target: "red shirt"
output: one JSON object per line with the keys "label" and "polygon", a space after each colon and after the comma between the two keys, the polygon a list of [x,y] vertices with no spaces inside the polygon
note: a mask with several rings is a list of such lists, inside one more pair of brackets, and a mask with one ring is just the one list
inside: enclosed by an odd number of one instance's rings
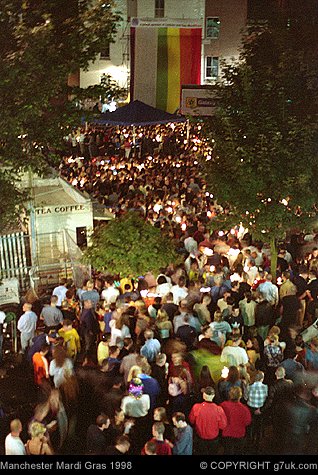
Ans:
{"label": "red shirt", "polygon": [[245,437],[246,433],[246,427],[251,424],[251,420],[252,420],[250,411],[245,405],[240,402],[225,401],[220,404],[224,411],[226,415],[228,423],[225,429],[223,430],[222,435],[224,437],[241,438]]}
{"label": "red shirt", "polygon": [[[157,447],[156,451],[156,455],[172,455],[172,451],[170,446],[167,442],[158,440],[154,438],[150,439],[151,442],[155,442]],[[141,455],[146,455],[145,450],[145,448],[143,448],[141,452]]]}
{"label": "red shirt", "polygon": [[223,408],[219,406],[212,402],[208,402],[204,401],[206,402],[195,404],[192,408],[189,417],[189,421],[194,427],[198,436],[202,439],[208,440],[212,440],[218,437],[219,433],[219,430],[223,430],[227,425],[227,419],[225,414]]}

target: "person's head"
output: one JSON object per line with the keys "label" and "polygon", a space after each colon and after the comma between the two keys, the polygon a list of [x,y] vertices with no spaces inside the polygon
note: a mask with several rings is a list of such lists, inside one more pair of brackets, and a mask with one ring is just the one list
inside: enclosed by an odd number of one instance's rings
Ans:
{"label": "person's head", "polygon": [[291,276],[290,272],[288,271],[284,271],[282,274],[282,280],[285,281],[289,280]]}
{"label": "person's head", "polygon": [[109,346],[109,357],[112,358],[117,358],[119,356],[120,352],[120,348],[116,345],[111,345],[113,346]]}
{"label": "person's head", "polygon": [[212,402],[215,396],[215,391],[213,387],[209,386],[205,388],[204,387],[203,393],[203,397],[204,401],[208,402]]}
{"label": "person's head", "polygon": [[187,426],[185,414],[181,412],[175,412],[172,416],[172,421],[175,427],[180,428]]}
{"label": "person's head", "polygon": [[199,382],[201,387],[206,387],[210,386],[213,387],[214,385],[214,381],[213,381],[209,367],[207,365],[203,365],[200,372],[199,378]]}
{"label": "person's head", "polygon": [[184,313],[188,311],[188,303],[186,299],[182,299],[179,304],[180,310],[183,314]]}
{"label": "person's head", "polygon": [[201,332],[204,338],[206,338],[211,339],[213,335],[213,332],[210,326],[208,325],[204,325],[202,328]]}
{"label": "person's head", "polygon": [[273,276],[272,278],[272,274],[268,273],[266,276],[266,281],[271,282],[272,282]]}
{"label": "person's head", "polygon": [[173,302],[173,295],[170,291],[168,294],[167,293],[163,299],[164,304],[165,303],[170,302],[168,303]]}
{"label": "person's head", "polygon": [[166,364],[167,358],[165,353],[160,353],[156,355],[156,364],[157,366],[162,367]]}
{"label": "person's head", "polygon": [[156,450],[157,452],[157,444],[153,441],[149,440],[151,441],[146,442],[144,449],[146,455],[157,455]]}
{"label": "person's head", "polygon": [[183,357],[182,353],[178,352],[173,352],[171,356],[171,360],[174,366],[181,366],[183,362]]}
{"label": "person's head", "polygon": [[157,281],[158,285],[165,284],[167,283],[167,281],[166,277],[161,275],[162,276],[159,276]]}
{"label": "person's head", "polygon": [[64,332],[65,331],[67,331],[72,329],[72,321],[68,319],[64,319],[66,320],[63,320],[62,324]]}
{"label": "person's head", "polygon": [[10,423],[10,429],[11,433],[16,435],[19,436],[23,429],[22,424],[20,419],[13,419]]}
{"label": "person's head", "polygon": [[211,301],[212,300],[210,295],[206,294],[203,294],[202,297],[201,301],[203,305],[208,306],[210,305]]}
{"label": "person's head", "polygon": [[233,384],[239,380],[240,378],[239,371],[237,367],[235,366],[231,366],[230,365],[228,374],[227,378],[227,382],[228,381]]}
{"label": "person's head", "polygon": [[154,409],[154,413],[153,415],[154,421],[162,422],[164,423],[168,422],[168,419],[166,409],[163,407],[158,407]]}
{"label": "person's head", "polygon": [[[234,300],[231,296],[231,295],[230,291],[226,290],[225,291],[223,295],[223,300],[227,302],[229,304],[233,305],[234,301]],[[232,304],[231,302],[230,304],[231,301],[228,301],[228,298],[232,298]]]}
{"label": "person's head", "polygon": [[284,367],[281,366],[276,369],[275,374],[277,380],[285,378],[286,373]]}
{"label": "person's head", "polygon": [[222,320],[222,313],[219,311],[215,311],[214,314],[214,322],[221,322]]}
{"label": "person's head", "polygon": [[59,345],[58,345],[53,348],[53,357],[55,361],[55,363],[57,367],[61,368],[65,362],[67,355],[66,351],[63,346]]}
{"label": "person's head", "polygon": [[41,345],[40,351],[44,356],[48,353],[50,349],[50,345],[46,343],[42,344],[44,345]]}
{"label": "person's head", "polygon": [[129,438],[125,435],[120,435],[116,440],[115,446],[117,450],[118,450],[123,454],[128,452],[130,448],[130,443]]}
{"label": "person's head", "polygon": [[44,435],[46,431],[46,429],[45,425],[40,422],[34,421],[36,422],[32,422],[29,428],[29,431],[32,438],[38,437],[42,438]]}
{"label": "person's head", "polygon": [[103,414],[98,415],[96,419],[96,424],[100,430],[103,430],[108,428],[110,424],[110,419],[106,414],[102,413]]}
{"label": "person's head", "polygon": [[275,325],[271,327],[268,333],[268,336],[275,335],[279,336],[280,335],[280,331],[281,331],[279,327]]}
{"label": "person's head", "polygon": [[136,377],[137,378],[133,378],[130,382],[128,391],[130,396],[136,399],[140,399],[142,397],[143,393],[143,388],[144,386],[140,378]]}
{"label": "person's head", "polygon": [[242,392],[241,388],[237,386],[234,386],[230,388],[228,396],[229,396],[229,400],[235,402],[239,402],[242,396]]}
{"label": "person's head", "polygon": [[23,310],[24,312],[28,312],[32,310],[32,304],[27,302],[23,304]]}
{"label": "person's head", "polygon": [[257,373],[256,373],[254,378],[254,382],[263,382],[265,376],[263,372],[261,371],[257,371]]}
{"label": "person's head", "polygon": [[163,439],[163,435],[165,431],[165,426],[163,422],[155,422],[152,426],[152,434],[154,438],[159,439]]}
{"label": "person's head", "polygon": [[153,331],[148,329],[148,331],[147,329],[144,333],[145,340],[149,340],[153,339],[154,335]]}
{"label": "person's head", "polygon": [[107,276],[105,279],[105,284],[106,288],[113,286],[114,282],[114,280],[112,276]]}
{"label": "person's head", "polygon": [[120,409],[116,409],[114,415],[114,420],[116,425],[119,425],[124,422],[125,419],[125,415],[124,411]]}
{"label": "person's head", "polygon": [[92,291],[94,288],[94,282],[91,280],[89,280],[86,285],[87,291]]}
{"label": "person's head", "polygon": [[272,334],[268,336],[269,343],[274,346],[278,345],[279,343],[279,338],[277,334]]}
{"label": "person's head", "polygon": [[186,282],[186,281],[184,276],[180,276],[178,280],[178,283],[179,287],[184,287]]}
{"label": "person's head", "polygon": [[159,309],[157,313],[156,322],[161,322],[168,321],[169,319],[169,317],[166,311],[165,310]]}
{"label": "person's head", "polygon": [[55,307],[57,305],[58,301],[58,297],[56,295],[52,295],[50,299],[51,305],[51,306]]}

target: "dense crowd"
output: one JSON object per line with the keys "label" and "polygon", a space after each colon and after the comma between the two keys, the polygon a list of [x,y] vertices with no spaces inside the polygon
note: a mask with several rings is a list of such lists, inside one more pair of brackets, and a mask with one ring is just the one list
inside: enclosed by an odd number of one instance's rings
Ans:
{"label": "dense crowd", "polygon": [[[136,135],[140,141],[134,149],[131,131],[124,129],[120,132],[110,129],[108,139],[119,144],[117,150],[112,148],[104,157],[105,150],[95,149],[93,156],[88,152],[81,156],[79,147],[74,150],[73,157],[66,157],[61,166],[61,173],[71,184],[80,190],[87,192],[117,216],[129,210],[138,210],[146,219],[175,237],[180,237],[191,221],[198,219],[207,222],[223,209],[214,200],[213,194],[206,191],[206,186],[196,156],[199,150],[207,159],[211,158],[212,149],[200,135],[201,125],[192,128],[187,140],[187,126],[170,124],[174,127],[166,126],[147,127],[147,131],[142,128],[137,128]],[[128,154],[125,145],[128,139],[131,147]],[[87,132],[98,136],[99,132],[94,129]]]}
{"label": "dense crowd", "polygon": [[[18,325],[23,356],[33,374],[38,400],[34,402],[34,415],[27,423],[28,440],[22,442],[19,435],[23,428],[20,419],[11,420],[11,430],[6,439],[6,453],[50,454],[55,453],[117,454],[170,455],[259,453],[265,432],[272,429],[277,453],[316,453],[316,440],[318,368],[318,340],[313,326],[318,306],[318,251],[312,242],[312,252],[298,265],[295,256],[281,246],[277,267],[281,275],[281,284],[276,286],[269,272],[263,270],[270,260],[268,254],[257,247],[230,234],[227,240],[209,240],[197,230],[183,242],[189,255],[184,264],[163,269],[158,276],[148,273],[136,282],[123,278],[120,282],[108,275],[85,282],[82,288],[75,289],[71,282],[64,281],[54,289],[49,304],[42,306],[32,290],[26,295]],[[231,250],[237,249],[234,259]]]}
{"label": "dense crowd", "polygon": [[316,235],[294,235],[279,247],[276,276],[270,274],[271,254],[265,243],[252,241],[252,237],[239,225],[228,231],[209,232],[209,222],[218,213],[226,212],[206,189],[196,157],[198,147],[210,148],[200,138],[200,126],[195,126],[188,138],[184,125],[170,125],[144,129],[98,129],[80,130],[69,137],[70,155],[61,166],[61,173],[75,186],[90,193],[118,216],[128,209],[138,209],[143,216],[178,240],[185,260],[181,265],[171,264],[156,276],[149,272],[135,281],[124,276],[96,275],[79,289],[65,279],[56,287],[45,306],[31,289],[24,298],[18,325],[21,353],[27,372],[32,375],[36,395],[29,420],[11,417],[10,431],[5,440],[5,454],[60,454],[75,453],[121,455],[257,454],[262,452],[263,439],[270,434],[276,453],[317,453],[316,431],[318,399],[318,332],[313,324],[317,318],[318,300],[318,253]]}

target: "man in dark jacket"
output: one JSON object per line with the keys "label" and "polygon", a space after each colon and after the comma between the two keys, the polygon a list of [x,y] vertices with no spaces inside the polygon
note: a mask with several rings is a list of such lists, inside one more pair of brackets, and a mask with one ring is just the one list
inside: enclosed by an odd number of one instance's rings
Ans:
{"label": "man in dark jacket", "polygon": [[276,381],[269,387],[269,394],[264,406],[261,410],[261,413],[265,413],[265,417],[269,418],[270,416],[273,427],[273,433],[275,440],[275,446],[278,450],[278,454],[282,448],[282,444],[285,430],[282,424],[281,416],[282,410],[286,403],[294,400],[294,383],[290,380],[285,379],[286,372],[284,368],[280,366],[275,370]]}
{"label": "man in dark jacket", "polygon": [[97,336],[99,332],[99,325],[95,315],[95,312],[93,308],[93,303],[89,300],[84,300],[84,307],[81,314],[80,319],[80,333],[84,343],[84,350],[86,356],[91,354],[95,351],[96,354],[95,345]]}
{"label": "man in dark jacket", "polygon": [[260,294],[260,298],[255,308],[255,324],[257,328],[259,334],[264,340],[267,336],[268,332],[270,326],[274,324],[275,315],[274,314],[274,308],[267,300],[263,298],[262,294]]}
{"label": "man in dark jacket", "polygon": [[303,385],[297,387],[295,399],[287,402],[282,408],[281,419],[283,437],[283,454],[296,454],[298,455],[311,453],[312,454],[317,454],[316,430],[318,419],[318,413],[316,408],[310,404],[311,394]]}

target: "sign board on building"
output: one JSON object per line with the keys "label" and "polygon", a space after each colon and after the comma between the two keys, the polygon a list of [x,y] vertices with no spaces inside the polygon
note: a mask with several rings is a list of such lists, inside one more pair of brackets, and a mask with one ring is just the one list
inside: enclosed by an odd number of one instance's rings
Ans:
{"label": "sign board on building", "polygon": [[202,116],[210,116],[214,115],[217,105],[217,98],[215,92],[211,86],[204,86],[186,85],[182,87],[181,102],[181,112],[183,115]]}
{"label": "sign board on building", "polygon": [[85,212],[90,211],[84,205],[80,204],[79,204],[74,205],[56,206],[52,206],[37,208],[36,207],[35,212],[37,215],[50,214],[58,214],[71,213],[85,211]]}
{"label": "sign board on building", "polygon": [[20,302],[19,291],[19,282],[17,278],[9,278],[7,279],[2,279],[0,286],[0,307],[4,305],[13,304],[19,304]]}
{"label": "sign board on building", "polygon": [[202,28],[203,24],[202,21],[195,19],[180,19],[158,18],[140,18],[132,17],[131,20],[131,27],[139,27],[174,28]]}

